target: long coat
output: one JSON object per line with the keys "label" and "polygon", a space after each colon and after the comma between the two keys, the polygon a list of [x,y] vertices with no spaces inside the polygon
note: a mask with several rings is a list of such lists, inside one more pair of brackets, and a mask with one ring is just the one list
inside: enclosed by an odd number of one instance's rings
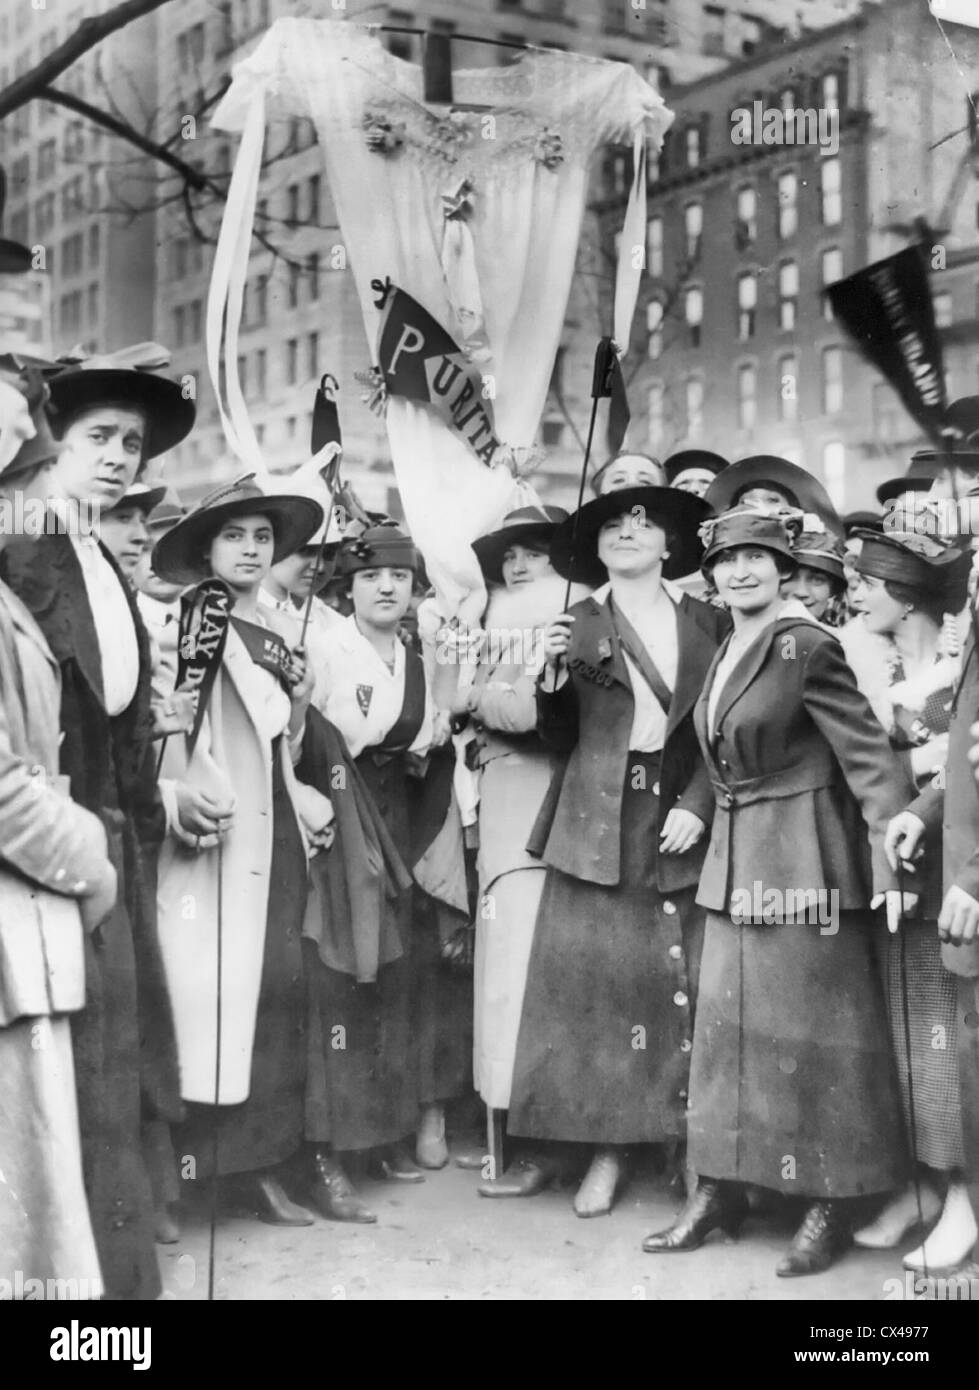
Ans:
{"label": "long coat", "polygon": [[[608,606],[590,597],[569,609],[576,619],[568,655],[569,679],[555,693],[538,686],[539,726],[544,743],[557,751],[572,750],[565,772],[556,774],[528,844],[528,850],[567,875],[597,884],[614,885],[619,881],[621,842],[621,809],[634,707],[631,682]],[[731,625],[728,615],[683,593],[677,603],[678,670],[666,728],[659,802],[659,833],[674,806],[694,812],[708,826],[713,815],[714,797],[693,728],[692,711],[718,645]],[[704,858],[704,841],[685,853],[658,856],[657,887],[666,893],[696,884]]]}
{"label": "long coat", "polygon": [[[184,737],[170,738],[165,756],[161,786],[168,813],[169,833],[160,854],[158,901],[160,939],[172,997],[179,1053],[181,1094],[187,1101],[214,1104],[218,928],[218,848],[197,852],[176,818],[175,785],[178,780],[235,802],[234,821],[222,847],[221,901],[223,933],[220,1105],[233,1105],[248,1098],[266,930],[272,851],[272,743],[281,735],[277,751],[285,784],[294,803],[298,796],[288,738],[284,734],[289,711],[285,697],[256,667],[242,640],[232,626],[190,762]],[[305,787],[303,797],[319,795]]]}
{"label": "long coat", "polygon": [[[806,619],[781,618],[750,648],[725,684],[708,731],[707,702],[718,654],[695,710],[695,723],[717,801],[697,902],[716,911],[729,912],[734,892],[739,905],[755,904],[755,885],[824,895],[837,889],[839,910],[867,907],[871,893],[898,886],[883,854],[883,836],[890,818],[905,804],[911,782],[858,686],[836,638]],[[750,805],[750,815],[735,814]],[[870,854],[864,853],[869,831]]]}
{"label": "long coat", "polygon": [[60,684],[58,667],[36,623],[14,594],[0,583],[0,835],[4,862],[0,872],[0,1173],[0,1273],[8,1280],[19,1270],[24,1277],[99,1281],[98,1262],[84,1193],[68,1014],[81,1009],[85,1001],[84,937],[76,898],[107,871],[107,840],[100,820],[67,798],[58,773]]}
{"label": "long coat", "polygon": [[174,1120],[181,1118],[173,1024],[160,953],[154,910],[156,859],[165,821],[156,786],[150,705],[150,654],[146,632],[130,590],[107,549],[101,551],[118,576],[132,616],[139,653],[139,678],[135,697],[120,715],[109,717],[104,701],[99,643],[79,561],[68,535],[47,535],[34,542],[14,541],[2,554],[2,573],[37,621],[59,665],[62,680],[60,772],[68,776],[72,797],[101,818],[107,834],[110,856],[120,880],[116,907],[95,940],[86,938],[87,1007],[72,1019],[86,1188],[108,1297],[154,1298],[160,1287],[152,1230],[152,1199],[140,1144],[140,1117]]}

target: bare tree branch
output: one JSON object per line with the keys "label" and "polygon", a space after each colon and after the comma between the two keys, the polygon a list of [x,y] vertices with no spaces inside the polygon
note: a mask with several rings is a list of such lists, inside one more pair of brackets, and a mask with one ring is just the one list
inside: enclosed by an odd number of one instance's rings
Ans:
{"label": "bare tree branch", "polygon": [[103,39],[137,19],[159,8],[170,0],[125,0],[120,4],[102,14],[83,19],[75,32],[28,71],[17,78],[0,93],[0,119],[41,94],[58,76]]}

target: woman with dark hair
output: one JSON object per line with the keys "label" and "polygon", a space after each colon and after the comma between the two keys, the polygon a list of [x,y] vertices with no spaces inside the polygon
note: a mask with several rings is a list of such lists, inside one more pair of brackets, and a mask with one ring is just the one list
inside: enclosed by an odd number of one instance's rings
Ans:
{"label": "woman with dark hair", "polygon": [[[842,524],[823,485],[807,470],[779,456],[757,455],[738,460],[719,471],[705,494],[706,502],[719,514],[739,505],[772,512],[793,508],[816,517],[823,529],[842,537]],[[817,529],[807,524],[807,529]]]}
{"label": "woman with dark hair", "polygon": [[[922,895],[919,914],[903,923],[900,935],[888,939],[883,961],[889,1017],[907,1128],[918,1169],[916,1181],[889,1201],[875,1219],[855,1234],[857,1244],[872,1248],[893,1248],[920,1219],[940,1218],[923,1243],[904,1258],[908,1268],[955,1268],[968,1255],[979,1233],[962,1171],[965,1164],[957,1041],[957,992],[955,979],[943,966],[937,923],[942,897],[941,848],[933,835],[926,843],[924,861],[913,881]],[[885,639],[886,647],[861,651],[851,661],[860,684],[874,704],[895,749],[921,792],[945,768],[958,643],[954,619],[965,601],[970,555],[916,534],[864,532],[858,564],[858,595],[867,631]],[[907,1075],[909,1047],[911,1078]]]}
{"label": "woman with dark hair", "polygon": [[699,560],[698,525],[708,513],[704,501],[679,490],[644,486],[615,491],[586,505],[555,532],[550,562],[563,575],[600,588],[545,628],[541,643],[546,662],[538,689],[538,728],[545,746],[569,755],[566,770],[555,777],[528,846],[548,866],[529,964],[513,1077],[508,1131],[528,1139],[578,1142],[593,1149],[592,1163],[574,1201],[582,1218],[609,1212],[624,1175],[627,1147],[682,1139],[685,1130],[686,1092],[703,919],[693,900],[713,801],[692,725],[692,709],[728,618],[676,589],[669,576],[689,573]]}
{"label": "woman with dark hair", "polygon": [[260,589],[272,565],[301,547],[322,521],[322,507],[306,496],[267,495],[249,477],[213,492],[157,542],[153,568],[165,580],[190,586],[214,576],[232,592],[231,618],[220,664],[191,754],[184,738],[169,739],[160,782],[169,828],[159,859],[158,904],[161,946],[173,1003],[186,1122],[174,1131],[178,1154],[193,1157],[196,1177],[235,1178],[239,1194],[270,1225],[311,1225],[310,1213],[290,1201],[274,1170],[301,1147],[305,1076],[304,995],[300,938],[307,892],[307,855],[332,843],[332,806],[319,792],[297,783],[292,770],[301,748],[313,680],[299,648],[299,627],[260,604]]}
{"label": "woman with dark hair", "polygon": [[795,572],[782,582],[782,597],[794,599],[803,606],[812,619],[831,629],[840,627],[847,617],[843,542],[831,532],[810,530],[802,533],[793,542],[792,549],[797,562]]}
{"label": "woman with dark hair", "polygon": [[897,1088],[877,967],[865,848],[869,829],[873,866],[873,906],[886,900],[889,925],[896,925],[901,895],[883,854],[883,835],[894,808],[907,800],[907,780],[833,636],[806,618],[784,615],[779,586],[796,568],[787,518],[737,507],[706,525],[703,564],[732,613],[734,630],[713,661],[695,710],[696,729],[717,799],[711,841],[696,900],[708,912],[690,1082],[688,1159],[699,1183],[672,1227],[647,1238],[642,1247],[651,1254],[695,1250],[715,1228],[735,1233],[747,1214],[746,1184],[807,1196],[806,1216],[777,1272],[783,1278],[826,1269],[850,1241],[848,1198],[892,1190],[906,1175]]}

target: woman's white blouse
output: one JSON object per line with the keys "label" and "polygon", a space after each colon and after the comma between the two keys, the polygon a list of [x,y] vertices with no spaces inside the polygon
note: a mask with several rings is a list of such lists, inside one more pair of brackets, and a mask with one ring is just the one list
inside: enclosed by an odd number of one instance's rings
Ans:
{"label": "woman's white blouse", "polygon": [[[406,651],[400,640],[395,642],[395,660],[393,673],[357,627],[355,618],[351,615],[325,635],[318,652],[314,702],[322,714],[341,731],[354,758],[366,748],[380,744],[399,718],[404,700]],[[434,711],[429,690],[426,682],[424,718],[409,751],[424,754],[432,743]]]}
{"label": "woman's white blouse", "polygon": [[135,697],[139,675],[139,653],[135,626],[122,582],[102,553],[94,536],[71,535],[71,540],[80,564],[100,649],[104,705],[109,717],[122,713]]}

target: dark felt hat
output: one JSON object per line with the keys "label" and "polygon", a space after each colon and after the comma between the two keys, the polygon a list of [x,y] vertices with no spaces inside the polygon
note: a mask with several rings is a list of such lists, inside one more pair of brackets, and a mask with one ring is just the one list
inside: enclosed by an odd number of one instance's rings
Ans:
{"label": "dark felt hat", "polygon": [[212,492],[157,542],[152,553],[152,568],[159,577],[174,583],[196,584],[211,575],[204,557],[204,550],[226,521],[233,517],[267,515],[272,523],[275,539],[272,563],[277,563],[303,546],[322,523],[324,513],[319,503],[305,496],[266,492],[254,482],[254,475],[248,475]]}
{"label": "dark felt hat", "polygon": [[635,487],[615,490],[586,504],[557,527],[552,538],[550,557],[553,568],[564,578],[594,587],[604,584],[609,574],[598,556],[598,538],[602,527],[608,520],[634,512],[661,524],[671,533],[670,554],[663,564],[663,576],[669,579],[679,578],[696,570],[701,561],[702,547],[697,530],[710,514],[710,509],[704,500],[689,493],[667,487]]}
{"label": "dark felt hat", "polygon": [[843,516],[842,520],[845,537],[848,537],[858,529],[873,530],[879,532],[883,530],[883,517],[877,513],[866,510],[856,510]]}
{"label": "dark felt hat", "polygon": [[839,592],[845,587],[844,564],[844,550],[842,540],[831,532],[823,531],[805,531],[792,542],[792,552],[799,564],[827,575],[837,582]]}
{"label": "dark felt hat", "polygon": [[151,486],[136,481],[114,504],[112,508],[106,510],[106,514],[117,511],[138,507],[143,511],[147,518],[163,500],[167,491],[166,485]]}
{"label": "dark felt hat", "polygon": [[903,475],[886,480],[876,490],[877,500],[883,505],[906,492],[925,493],[929,491],[942,469],[942,458],[932,451],[919,451],[914,454],[908,467]]}
{"label": "dark felt hat", "polygon": [[113,356],[87,358],[82,364],[67,366],[50,377],[52,422],[56,435],[60,436],[75,415],[83,411],[111,403],[129,406],[142,412],[147,419],[144,458],[155,457],[176,446],[190,433],[196,418],[195,401],[186,398],[179,383],[150,370],[131,365],[120,365]]}
{"label": "dark felt hat", "polygon": [[550,544],[557,526],[568,518],[568,512],[563,508],[551,506],[532,506],[518,508],[507,515],[498,529],[473,542],[473,549],[478,559],[485,579],[491,583],[503,583],[502,562],[508,548],[514,544],[527,544],[531,538],[539,539],[541,545],[549,550]]}
{"label": "dark felt hat", "polygon": [[801,515],[797,513],[771,513],[749,506],[736,506],[706,521],[701,528],[701,536],[705,546],[701,567],[705,571],[717,556],[725,551],[744,546],[759,547],[798,561],[792,545],[801,528]]}
{"label": "dark felt hat", "polygon": [[947,462],[970,470],[979,468],[979,396],[968,396],[951,403],[946,410],[943,425],[945,443],[943,449],[931,446],[918,451],[913,457],[912,463],[920,463],[925,460],[935,460],[937,471],[941,471]]}
{"label": "dark felt hat", "polygon": [[420,567],[420,557],[409,536],[395,524],[382,524],[369,527],[358,537],[345,539],[340,546],[338,554],[338,574],[348,576],[363,570],[386,568],[402,568],[417,572]]}
{"label": "dark felt hat", "polygon": [[729,466],[729,461],[718,454],[711,451],[698,449],[688,449],[675,453],[666,459],[664,464],[668,485],[675,486],[678,477],[683,473],[693,469],[707,471],[716,477],[721,471]]}
{"label": "dark felt hat", "polygon": [[864,542],[854,567],[861,574],[905,585],[931,597],[940,597],[945,600],[949,611],[958,612],[965,604],[972,559],[971,552],[959,547],[947,545],[933,537],[915,533],[888,532],[881,534],[869,532],[858,533]]}
{"label": "dark felt hat", "polygon": [[751,488],[769,485],[784,495],[790,505],[817,516],[826,528],[842,535],[842,523],[824,487],[811,473],[786,459],[771,455],[755,455],[736,461],[719,473],[706,493],[706,500],[718,514],[736,506],[743,494]]}

